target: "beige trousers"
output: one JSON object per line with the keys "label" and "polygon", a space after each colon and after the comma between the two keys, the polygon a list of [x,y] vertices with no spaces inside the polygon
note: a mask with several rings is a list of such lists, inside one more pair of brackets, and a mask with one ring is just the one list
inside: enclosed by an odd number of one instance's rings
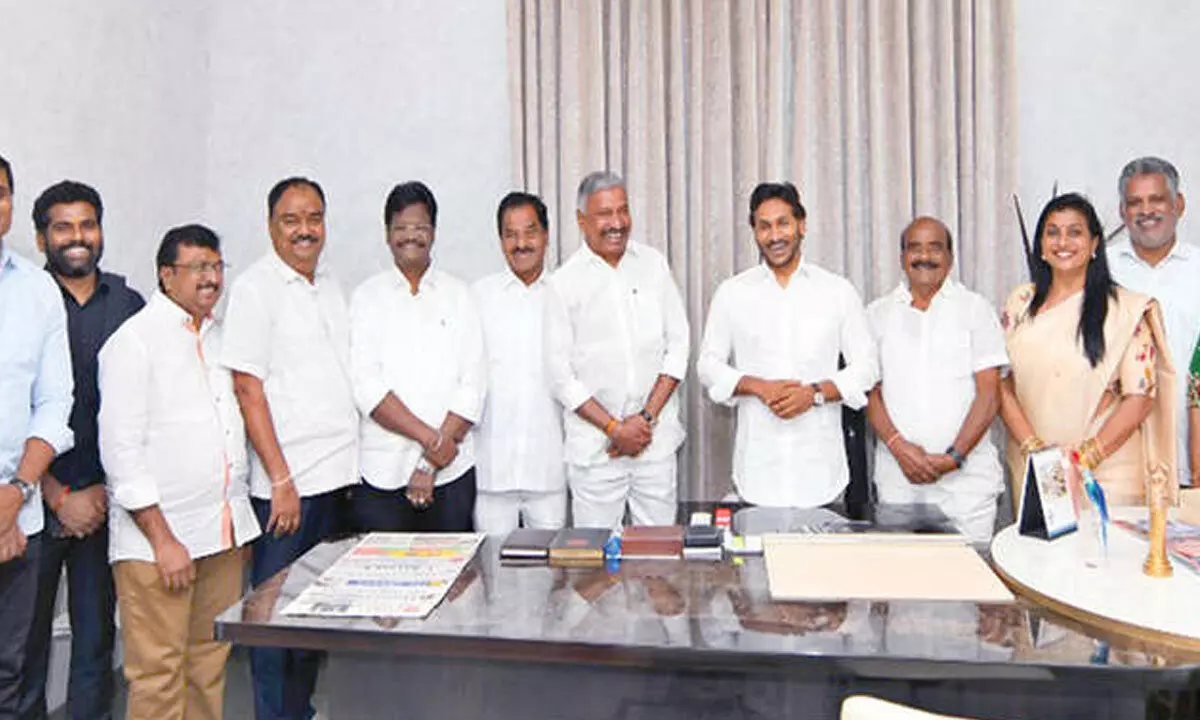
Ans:
{"label": "beige trousers", "polygon": [[119,561],[113,565],[124,650],[124,674],[128,684],[128,720],[222,720],[226,663],[230,649],[229,643],[214,641],[214,618],[241,598],[246,548],[240,548],[195,560],[196,582],[188,589],[176,592],[168,591],[161,581],[156,564],[142,561]]}

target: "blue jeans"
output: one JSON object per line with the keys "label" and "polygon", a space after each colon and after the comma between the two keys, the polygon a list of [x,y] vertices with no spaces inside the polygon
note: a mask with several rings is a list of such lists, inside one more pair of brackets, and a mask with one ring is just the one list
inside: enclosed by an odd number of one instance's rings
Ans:
{"label": "blue jeans", "polygon": [[[307,720],[315,715],[310,700],[316,684],[322,653],[318,651],[279,648],[253,647],[250,651],[256,720]],[[256,587],[293,562],[318,543],[333,536],[351,531],[346,487],[321,495],[301,498],[299,529],[294,534],[278,537],[265,533],[252,544],[251,583]],[[252,505],[261,526],[265,529],[270,516],[270,501],[252,497]]]}
{"label": "blue jeans", "polygon": [[45,695],[52,634],[54,607],[64,564],[67,570],[68,607],[72,635],[66,708],[68,717],[107,720],[112,717],[114,686],[113,666],[115,593],[108,558],[108,527],[106,523],[85,538],[60,537],[61,526],[55,516],[47,508],[37,580],[37,604],[29,632],[23,669],[19,715],[22,720],[45,720],[47,713]]}

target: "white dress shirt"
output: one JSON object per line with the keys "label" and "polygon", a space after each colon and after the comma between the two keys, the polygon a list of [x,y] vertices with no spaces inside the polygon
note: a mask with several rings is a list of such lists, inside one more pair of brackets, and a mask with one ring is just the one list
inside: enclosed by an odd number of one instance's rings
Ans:
{"label": "white dress shirt", "polygon": [[508,269],[481,279],[474,284],[473,290],[482,324],[488,372],[486,404],[477,431],[476,463],[478,490],[485,492],[527,491],[532,492],[558,492],[565,488],[561,410],[551,394],[546,374],[543,347],[543,326],[546,272],[528,287]]}
{"label": "white dress shirt", "polygon": [[[355,290],[351,302],[351,359],[355,396],[361,415],[361,470],[363,478],[376,488],[392,491],[406,486],[424,451],[418,442],[379,426],[369,415],[391,391],[415,416],[436,429],[450,411],[470,422],[478,423],[484,400],[487,371],[479,320],[467,284],[432,267],[421,278],[416,296],[411,294],[408,280],[394,266],[366,280]],[[460,445],[455,460],[436,474],[435,484],[443,485],[458,478],[475,465],[474,430],[470,430]]]}
{"label": "white dress shirt", "polygon": [[[1004,336],[996,315],[988,300],[948,278],[924,312],[911,306],[912,297],[906,283],[870,304],[866,312],[878,350],[882,396],[890,418],[903,437],[932,453],[942,453],[956,438],[976,396],[975,372],[1008,365]],[[996,494],[1003,488],[1003,472],[995,446],[986,433],[965,460],[963,469],[948,474],[938,481],[962,491],[980,494]],[[874,478],[878,486],[910,484],[881,437],[875,452]]]}
{"label": "white dress shirt", "polygon": [[[551,276],[546,301],[545,338],[546,362],[553,394],[563,406],[567,462],[583,467],[607,464],[608,437],[574,412],[591,397],[617,419],[638,413],[644,407],[659,374],[682,380],[686,375],[689,347],[689,327],[683,303],[664,257],[654,249],[631,241],[615,269],[584,244]],[[659,415],[652,441],[637,460],[656,463],[672,456],[684,440],[685,432],[679,416],[679,391],[675,391]]]}
{"label": "white dress shirt", "polygon": [[[875,353],[859,295],[847,280],[802,260],[785,287],[779,285],[772,270],[762,263],[721,283],[711,304],[696,370],[712,401],[737,407],[737,426],[733,464],[733,480],[741,498],[755,505],[813,507],[835,501],[849,481],[839,402],[816,406],[792,419],[782,420],[755,396],[734,396],[737,384],[746,374],[770,380],[792,379],[807,384],[831,380],[847,406],[858,410],[866,404],[866,393],[876,381]],[[844,356],[846,367],[838,371],[839,352]]]}
{"label": "white dress shirt", "polygon": [[[316,496],[358,482],[358,415],[350,379],[348,311],[338,280],[322,266],[317,269],[312,283],[285,263],[272,251],[249,267],[232,285],[225,325],[221,364],[262,380],[276,436],[300,497]],[[251,452],[251,489],[254,497],[270,499],[272,482],[256,452]]]}
{"label": "white dress shirt", "polygon": [[231,521],[234,544],[241,547],[260,533],[248,496],[246,438],[229,370],[217,364],[221,345],[221,322],[206,318],[197,334],[188,313],[161,292],[156,292],[144,309],[129,319],[111,336],[99,353],[98,381],[102,400],[98,418],[100,455],[106,471],[109,494],[109,562],[125,560],[155,561],[152,546],[130,515],[132,511],[158,505],[176,539],[197,559],[231,549],[226,532]]}
{"label": "white dress shirt", "polygon": [[1126,238],[1110,245],[1107,251],[1112,273],[1115,280],[1128,289],[1151,296],[1158,300],[1162,308],[1169,352],[1176,372],[1178,447],[1178,464],[1179,483],[1186,485],[1190,484],[1188,440],[1187,374],[1190,361],[1200,335],[1200,249],[1177,240],[1168,255],[1155,266],[1151,266],[1138,256],[1130,240]]}

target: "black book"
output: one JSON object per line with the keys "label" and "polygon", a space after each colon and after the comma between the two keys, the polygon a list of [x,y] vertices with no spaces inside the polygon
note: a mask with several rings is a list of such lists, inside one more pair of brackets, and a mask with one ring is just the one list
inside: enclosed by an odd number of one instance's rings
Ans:
{"label": "black book", "polygon": [[503,560],[539,560],[544,561],[548,559],[551,544],[559,531],[549,530],[522,528],[511,532],[502,544],[499,557]]}
{"label": "black book", "polygon": [[702,547],[709,548],[722,546],[723,529],[714,525],[688,525],[684,531],[684,548],[697,548]]}

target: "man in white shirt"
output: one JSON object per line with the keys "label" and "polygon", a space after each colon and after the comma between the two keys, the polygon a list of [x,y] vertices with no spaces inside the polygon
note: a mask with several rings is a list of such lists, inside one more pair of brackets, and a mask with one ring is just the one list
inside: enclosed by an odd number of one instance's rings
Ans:
{"label": "man in white shirt", "polygon": [[1169,350],[1177,372],[1178,473],[1180,485],[1195,485],[1200,468],[1192,468],[1188,449],[1189,421],[1186,372],[1200,333],[1200,248],[1180,240],[1177,235],[1177,224],[1185,209],[1185,199],[1179,188],[1179,173],[1170,162],[1156,157],[1143,157],[1131,161],[1123,168],[1118,181],[1120,209],[1129,238],[1114,242],[1107,250],[1113,278],[1127,288],[1155,297],[1162,306]]}
{"label": "man in white shirt", "polygon": [[221,322],[211,314],[221,295],[224,265],[217,236],[205,226],[189,225],[169,230],[158,249],[157,261],[160,292],[111,336],[99,354],[99,387],[102,400],[98,418],[100,451],[110,490],[109,552],[117,593],[128,693],[128,717],[144,718],[221,717],[229,644],[213,640],[214,616],[240,599],[246,544],[260,534],[249,500],[244,428],[228,370],[217,364],[221,348]]}
{"label": "man in white shirt", "polygon": [[482,413],[487,369],[479,320],[467,284],[430,266],[435,236],[438,206],[432,192],[421,182],[406,182],[392,188],[384,208],[385,241],[393,256],[394,266],[366,280],[354,293],[351,303],[351,359],[356,401],[362,415],[360,430],[362,485],[356,490],[355,513],[360,529],[387,531],[472,531],[476,487],[473,427]]}
{"label": "man in white shirt", "polygon": [[586,242],[551,277],[546,300],[546,361],[552,392],[564,407],[565,451],[574,522],[577,527],[619,527],[627,504],[633,524],[672,525],[676,516],[676,453],[685,436],[675,391],[686,372],[689,348],[689,327],[683,303],[664,256],[648,246],[630,241],[631,221],[624,181],[614,173],[594,172],[582,179],[577,195],[577,221]]}
{"label": "man in white shirt", "polygon": [[565,522],[566,492],[561,414],[547,381],[543,348],[543,322],[546,281],[544,261],[548,238],[547,207],[537,195],[514,191],[503,198],[497,212],[498,230],[508,269],[481,279],[472,286],[483,327],[488,366],[487,401],[477,433],[476,460],[478,491],[475,508],[476,529],[491,534],[506,534],[521,525],[541,529],[560,529]]}
{"label": "man in white shirt", "polygon": [[[232,371],[235,389],[252,448],[250,474],[252,505],[265,533],[254,543],[251,582],[257,587],[324,539],[351,530],[347,487],[358,483],[358,415],[349,374],[349,318],[339,281],[320,259],[326,241],[324,192],[317,182],[292,176],[277,183],[268,194],[268,229],[273,249],[247,269],[232,285],[220,362]],[[321,654],[313,651],[272,648],[251,648],[257,718],[309,718]]]}
{"label": "man in white shirt", "polygon": [[895,504],[929,503],[937,505],[972,541],[987,542],[993,533],[999,493],[1003,490],[1003,471],[997,450],[986,433],[998,410],[1000,371],[1007,363],[1004,337],[995,312],[987,300],[948,277],[953,261],[952,236],[947,226],[932,217],[919,217],[901,233],[901,262],[907,280],[868,307],[868,319],[879,354],[880,382],[869,394],[868,417],[877,437],[873,477],[880,502]]}
{"label": "man in white shirt", "polygon": [[[712,299],[697,366],[698,374],[712,401],[737,407],[737,426],[733,464],[733,483],[742,500],[756,505],[803,507],[823,506],[841,499],[849,478],[841,421],[841,403],[858,410],[866,404],[866,394],[877,378],[874,351],[859,294],[847,280],[802,260],[801,246],[805,231],[806,212],[792,183],[760,183],[750,197],[750,222],[763,262],[721,283]],[[844,358],[845,368],[838,370],[839,354]]]}

